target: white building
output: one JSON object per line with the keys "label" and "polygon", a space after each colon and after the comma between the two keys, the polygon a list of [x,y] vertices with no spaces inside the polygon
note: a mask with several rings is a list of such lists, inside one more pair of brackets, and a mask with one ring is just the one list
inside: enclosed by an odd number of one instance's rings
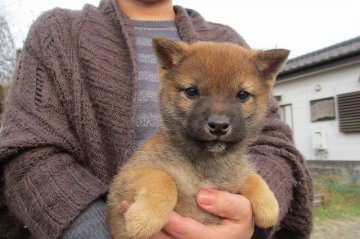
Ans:
{"label": "white building", "polygon": [[322,49],[290,60],[278,77],[274,90],[274,94],[277,98],[281,107],[281,114],[283,119],[292,127],[295,144],[307,160],[327,160],[360,161],[360,37]]}

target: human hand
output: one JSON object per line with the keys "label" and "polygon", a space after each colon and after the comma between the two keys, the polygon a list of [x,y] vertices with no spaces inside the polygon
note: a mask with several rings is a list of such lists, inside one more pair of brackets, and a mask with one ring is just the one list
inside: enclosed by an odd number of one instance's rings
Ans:
{"label": "human hand", "polygon": [[248,199],[241,195],[228,193],[228,192],[210,189],[212,190],[200,190],[196,198],[199,206],[208,212],[224,218],[219,225],[205,225],[190,218],[180,216],[178,213],[173,212],[170,219],[161,232],[157,233],[150,238],[153,239],[216,239],[220,238],[227,239],[250,239],[254,233],[254,229],[251,205]]}

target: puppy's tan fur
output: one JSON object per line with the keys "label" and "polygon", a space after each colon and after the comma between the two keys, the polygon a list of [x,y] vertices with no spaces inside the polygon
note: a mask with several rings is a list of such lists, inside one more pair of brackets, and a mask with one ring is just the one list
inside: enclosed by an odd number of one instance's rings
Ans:
{"label": "puppy's tan fur", "polygon": [[[256,225],[265,228],[276,225],[279,209],[277,201],[265,182],[252,168],[247,158],[246,148],[257,136],[262,126],[275,77],[286,60],[289,52],[281,49],[265,51],[249,50],[232,44],[222,43],[199,42],[189,45],[183,42],[176,42],[164,39],[154,39],[153,44],[159,62],[160,94],[160,104],[163,122],[157,133],[147,140],[115,177],[109,191],[108,200],[108,225],[113,238],[121,238],[146,239],[160,230],[169,218],[172,209],[184,216],[190,217],[204,223],[219,223],[221,219],[202,210],[196,203],[195,196],[201,188],[214,188],[244,195],[251,203]],[[126,212],[123,207],[124,200],[128,202],[130,206]],[[241,92],[249,92],[249,97],[244,100]],[[213,118],[216,124],[212,125]]]}

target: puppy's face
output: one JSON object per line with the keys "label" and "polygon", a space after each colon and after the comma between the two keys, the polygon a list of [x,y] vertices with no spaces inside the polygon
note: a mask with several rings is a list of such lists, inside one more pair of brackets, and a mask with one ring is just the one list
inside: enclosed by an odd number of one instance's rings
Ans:
{"label": "puppy's face", "polygon": [[202,150],[220,153],[240,143],[251,140],[261,128],[261,123],[265,116],[267,104],[272,86],[276,75],[285,61],[289,52],[285,50],[258,51],[245,49],[233,44],[201,42],[190,45],[182,42],[176,42],[164,39],[154,39],[153,44],[159,62],[160,90],[160,104],[164,124],[174,136],[178,136],[182,140],[190,140]]}

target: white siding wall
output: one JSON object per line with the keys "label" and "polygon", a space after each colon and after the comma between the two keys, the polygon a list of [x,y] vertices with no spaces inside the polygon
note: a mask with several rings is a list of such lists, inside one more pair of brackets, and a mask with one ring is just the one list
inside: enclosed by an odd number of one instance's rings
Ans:
{"label": "white siding wall", "polygon": [[[322,121],[318,122],[311,122],[310,113],[310,101],[328,97],[335,97],[335,106],[337,108],[336,95],[349,92],[360,91],[360,84],[359,80],[360,74],[360,64],[343,67],[338,69],[324,72],[281,83],[277,83],[274,88],[274,95],[281,95],[282,97],[280,104],[292,104],[293,112],[293,127],[294,140],[297,147],[302,153],[306,159],[352,160],[360,160],[360,133],[345,134],[339,131],[338,120],[338,114],[335,120]],[[317,154],[312,145],[312,132],[318,129],[322,129],[327,135],[328,149],[326,154]],[[318,91],[315,90],[315,85],[320,85],[322,90]]]}

